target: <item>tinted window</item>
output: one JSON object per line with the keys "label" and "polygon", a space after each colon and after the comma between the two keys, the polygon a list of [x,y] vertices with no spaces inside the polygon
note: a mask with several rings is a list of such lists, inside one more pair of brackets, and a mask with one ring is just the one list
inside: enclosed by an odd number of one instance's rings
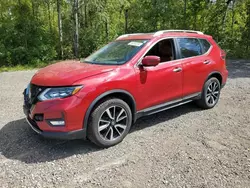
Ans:
{"label": "tinted window", "polygon": [[175,59],[174,47],[173,40],[171,39],[164,39],[166,40],[162,40],[156,44],[149,50],[145,56],[159,56],[161,60],[161,63],[164,62],[170,61]]}
{"label": "tinted window", "polygon": [[204,53],[206,53],[209,49],[211,45],[210,44],[206,39],[199,39],[203,47]]}
{"label": "tinted window", "polygon": [[198,40],[199,39],[191,38],[178,38],[177,41],[179,45],[180,48],[181,58],[186,58],[188,57],[197,56],[202,54],[202,49]]}

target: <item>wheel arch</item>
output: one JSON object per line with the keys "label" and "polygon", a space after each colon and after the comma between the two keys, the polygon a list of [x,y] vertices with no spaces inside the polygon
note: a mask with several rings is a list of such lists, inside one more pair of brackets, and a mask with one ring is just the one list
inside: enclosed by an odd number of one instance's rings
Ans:
{"label": "wheel arch", "polygon": [[208,76],[204,83],[205,84],[207,80],[213,77],[217,78],[219,81],[221,86],[222,84],[222,78],[223,80],[221,73],[217,71],[213,71],[215,72],[211,72]]}
{"label": "wheel arch", "polygon": [[89,118],[91,113],[95,107],[106,99],[112,97],[118,98],[126,102],[129,106],[131,110],[132,114],[132,119],[134,123],[136,119],[136,103],[134,97],[127,91],[119,89],[114,89],[116,90],[111,90],[103,93],[97,97],[95,99],[90,105],[87,110],[85,114],[83,123],[84,129],[86,129],[87,131]]}

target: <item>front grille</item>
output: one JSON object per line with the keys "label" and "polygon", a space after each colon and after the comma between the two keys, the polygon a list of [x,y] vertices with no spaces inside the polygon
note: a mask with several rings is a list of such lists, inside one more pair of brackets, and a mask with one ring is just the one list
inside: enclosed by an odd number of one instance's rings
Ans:
{"label": "front grille", "polygon": [[30,103],[32,104],[36,104],[38,101],[38,95],[46,89],[46,87],[36,85],[32,84],[30,84],[30,88],[29,95]]}

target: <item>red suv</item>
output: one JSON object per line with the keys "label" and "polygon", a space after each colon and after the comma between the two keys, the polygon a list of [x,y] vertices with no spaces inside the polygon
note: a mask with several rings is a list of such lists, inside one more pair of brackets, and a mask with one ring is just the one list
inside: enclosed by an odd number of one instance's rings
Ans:
{"label": "red suv", "polygon": [[24,110],[28,122],[33,130],[44,137],[70,139],[87,138],[101,147],[109,147],[122,141],[129,131],[131,126],[138,118],[155,113],[196,100],[199,106],[206,109],[213,108],[218,102],[221,88],[225,85],[228,74],[226,67],[225,54],[211,37],[198,31],[182,30],[165,30],[154,33],[126,34],[121,36],[94,53],[82,61],[74,60],[61,62],[45,67],[37,72],[24,92]]}

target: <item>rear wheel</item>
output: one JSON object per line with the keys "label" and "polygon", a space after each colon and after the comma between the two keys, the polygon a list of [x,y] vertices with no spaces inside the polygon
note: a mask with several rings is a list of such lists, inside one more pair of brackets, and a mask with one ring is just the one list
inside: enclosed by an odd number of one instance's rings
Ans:
{"label": "rear wheel", "polygon": [[122,141],[129,131],[132,123],[132,114],[130,108],[127,103],[120,99],[114,98],[113,99],[109,99],[100,104],[94,110],[91,115],[90,120],[88,127],[88,137],[92,142],[101,147],[109,147],[117,144]]}
{"label": "rear wheel", "polygon": [[201,95],[201,99],[200,99],[197,101],[196,101],[198,105],[199,106],[205,109],[209,109],[214,107],[218,102],[220,95],[220,90],[221,88],[220,83],[218,79],[214,77],[213,77],[209,79],[208,79],[204,85],[203,90]]}

